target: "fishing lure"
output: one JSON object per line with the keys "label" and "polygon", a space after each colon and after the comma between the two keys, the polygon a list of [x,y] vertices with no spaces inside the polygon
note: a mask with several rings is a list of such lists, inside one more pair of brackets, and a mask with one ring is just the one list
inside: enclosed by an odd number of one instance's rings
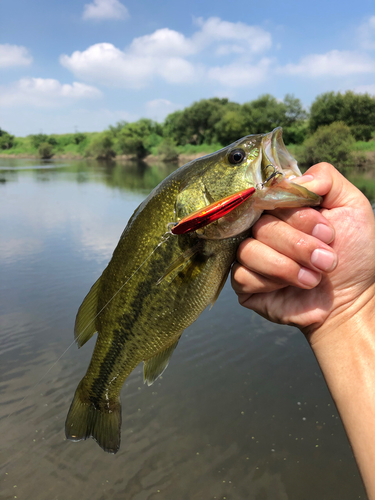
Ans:
{"label": "fishing lure", "polygon": [[[171,229],[171,233],[175,235],[180,235],[190,233],[211,223],[226,215],[240,205],[256,192],[256,187],[250,187],[250,188],[240,191],[200,209],[185,217],[175,224]],[[274,171],[265,181],[257,186],[258,189],[262,189],[270,180],[280,173],[273,167]]]}
{"label": "fishing lure", "polygon": [[213,203],[193,213],[182,219],[171,228],[172,235],[180,235],[192,232],[211,223],[224,216],[241,204],[253,194],[254,194],[256,190],[253,186],[249,188],[241,191]]}

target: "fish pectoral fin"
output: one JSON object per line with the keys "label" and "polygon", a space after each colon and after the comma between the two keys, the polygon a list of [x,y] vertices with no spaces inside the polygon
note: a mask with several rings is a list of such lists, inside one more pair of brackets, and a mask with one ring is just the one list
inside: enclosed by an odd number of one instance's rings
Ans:
{"label": "fish pectoral fin", "polygon": [[210,305],[210,309],[212,308],[220,294],[226,282],[231,268],[229,267],[228,271],[225,273],[219,286],[215,295],[212,300]]}
{"label": "fish pectoral fin", "polygon": [[167,367],[170,359],[177,345],[182,334],[182,332],[176,341],[168,347],[147,360],[144,360],[144,368],[143,372],[144,378],[144,383],[147,382],[148,386],[152,385],[157,378],[162,374]]}
{"label": "fish pectoral fin", "polygon": [[166,278],[170,277],[173,273],[177,274],[177,273],[185,268],[190,261],[193,256],[202,248],[201,242],[198,242],[197,244],[189,248],[170,264],[166,270],[163,276],[159,278],[156,284],[157,285],[161,284]]}
{"label": "fish pectoral fin", "polygon": [[95,321],[97,314],[98,295],[100,288],[100,282],[101,278],[99,278],[92,287],[79,308],[76,318],[74,331],[75,339],[79,348],[83,346],[97,331]]}

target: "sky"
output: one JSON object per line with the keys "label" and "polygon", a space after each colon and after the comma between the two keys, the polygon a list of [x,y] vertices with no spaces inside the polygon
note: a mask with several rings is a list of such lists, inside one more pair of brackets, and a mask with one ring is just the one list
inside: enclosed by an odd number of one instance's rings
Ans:
{"label": "sky", "polygon": [[299,97],[307,110],[318,94],[329,91],[353,91],[375,95],[375,4],[373,0],[363,0],[354,4],[346,0],[316,0],[312,2],[270,0],[263,2],[248,0],[190,0],[184,3],[173,0],[37,0],[0,0],[0,128],[18,136],[40,133],[62,133],[100,131],[123,120],[132,122],[144,116],[161,122],[170,113],[203,98],[222,97],[241,103],[250,101],[267,92],[282,100],[287,93]]}

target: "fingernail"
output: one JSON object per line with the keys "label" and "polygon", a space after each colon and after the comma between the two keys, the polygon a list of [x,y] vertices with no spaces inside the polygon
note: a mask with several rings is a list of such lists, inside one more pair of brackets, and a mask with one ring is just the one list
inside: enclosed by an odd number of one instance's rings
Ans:
{"label": "fingernail", "polygon": [[315,249],[311,255],[311,263],[318,268],[324,271],[329,271],[333,270],[336,266],[337,262],[337,258],[336,254],[330,251],[323,249]]}
{"label": "fingernail", "polygon": [[313,176],[309,174],[308,175],[304,175],[300,177],[296,177],[296,178],[292,180],[292,182],[300,184],[302,184],[306,182],[309,182],[314,180],[314,176]]}
{"label": "fingernail", "polygon": [[317,275],[317,273],[305,268],[301,268],[298,274],[298,279],[301,284],[312,287],[316,285],[320,282],[320,276]]}
{"label": "fingernail", "polygon": [[333,229],[326,225],[321,223],[318,223],[314,228],[312,232],[312,235],[317,238],[326,243],[330,243],[333,241],[335,234]]}

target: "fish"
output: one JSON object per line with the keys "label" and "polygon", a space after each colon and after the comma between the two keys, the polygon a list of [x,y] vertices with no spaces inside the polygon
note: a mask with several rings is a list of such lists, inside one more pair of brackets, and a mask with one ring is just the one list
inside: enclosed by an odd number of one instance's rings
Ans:
{"label": "fish", "polygon": [[[239,245],[249,234],[250,229],[264,211],[282,207],[317,206],[322,202],[318,195],[292,181],[301,174],[296,161],[287,150],[282,139],[282,129],[278,128],[269,133],[246,136],[216,152],[192,161],[177,169],[157,186],[135,211],[122,234],[109,263],[82,303],[77,313],[74,335],[79,348],[97,333],[97,339],[87,372],[78,385],[66,419],[65,430],[67,439],[77,442],[92,437],[105,452],[115,453],[119,450],[121,438],[121,412],[120,391],[126,379],[142,360],[144,382],[150,385],[164,372],[184,330],[195,321],[207,306],[215,303],[227,279]],[[232,198],[236,200],[223,209]],[[247,192],[241,199],[241,192]]]}

